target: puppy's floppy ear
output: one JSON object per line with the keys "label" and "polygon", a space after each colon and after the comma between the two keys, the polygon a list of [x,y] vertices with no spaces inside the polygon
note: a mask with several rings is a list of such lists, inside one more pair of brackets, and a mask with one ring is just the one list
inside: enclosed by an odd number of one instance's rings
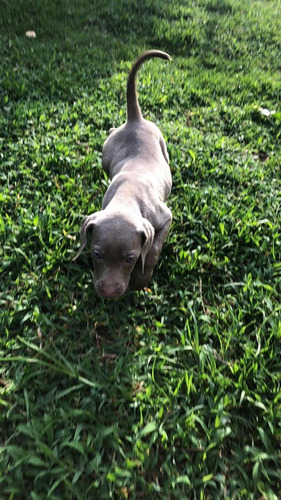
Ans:
{"label": "puppy's floppy ear", "polygon": [[145,260],[148,253],[152,246],[154,238],[155,232],[155,231],[152,225],[147,219],[143,218],[143,224],[142,222],[141,232],[143,236],[144,241],[141,249],[141,253],[142,269],[142,274],[144,274],[144,270]]}
{"label": "puppy's floppy ear", "polygon": [[87,243],[88,236],[88,232],[92,229],[96,221],[97,221],[98,213],[94,213],[86,217],[81,226],[80,231],[80,247],[76,256],[71,260],[74,261],[80,256]]}

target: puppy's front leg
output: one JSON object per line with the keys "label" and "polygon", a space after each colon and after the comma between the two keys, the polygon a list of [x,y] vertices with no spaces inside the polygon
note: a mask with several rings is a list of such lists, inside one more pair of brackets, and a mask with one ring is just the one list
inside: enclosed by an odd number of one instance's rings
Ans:
{"label": "puppy's front leg", "polygon": [[147,286],[152,277],[154,268],[158,260],[161,250],[166,239],[168,234],[172,219],[169,219],[164,225],[161,229],[156,232],[152,246],[146,257],[145,261],[145,265],[144,274],[142,274],[141,266],[141,262],[138,262],[132,272],[129,285],[130,289],[134,290],[138,290],[143,288]]}

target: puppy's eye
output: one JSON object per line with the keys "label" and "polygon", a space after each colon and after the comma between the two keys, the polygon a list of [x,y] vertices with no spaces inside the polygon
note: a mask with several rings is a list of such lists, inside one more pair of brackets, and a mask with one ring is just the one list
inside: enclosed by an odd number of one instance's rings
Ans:
{"label": "puppy's eye", "polygon": [[97,260],[102,260],[102,256],[101,252],[95,250],[93,253],[94,254],[94,258]]}
{"label": "puppy's eye", "polygon": [[135,260],[135,256],[131,255],[131,256],[126,257],[126,262],[129,263],[133,263]]}

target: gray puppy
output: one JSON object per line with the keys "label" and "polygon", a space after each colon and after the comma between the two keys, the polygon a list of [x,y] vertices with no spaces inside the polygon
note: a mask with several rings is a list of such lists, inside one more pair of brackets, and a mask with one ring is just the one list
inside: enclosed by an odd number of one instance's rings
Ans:
{"label": "gray puppy", "polygon": [[138,69],[145,60],[155,57],[170,60],[169,54],[156,50],[143,52],[133,65],[128,77],[127,90],[127,122],[116,129],[112,129],[103,147],[102,166],[112,181],[104,197],[101,211],[89,215],[82,224],[80,233],[81,245],[75,259],[80,255],[87,243],[88,232],[92,232],[91,247],[95,272],[94,283],[97,293],[105,298],[116,298],[122,295],[128,287],[134,290],[146,287],[152,276],[154,267],[166,238],[172,221],[172,215],[165,202],[170,192],[172,183],[169,165],[169,158],[164,138],[156,125],[142,117],[137,97],[135,80]]}

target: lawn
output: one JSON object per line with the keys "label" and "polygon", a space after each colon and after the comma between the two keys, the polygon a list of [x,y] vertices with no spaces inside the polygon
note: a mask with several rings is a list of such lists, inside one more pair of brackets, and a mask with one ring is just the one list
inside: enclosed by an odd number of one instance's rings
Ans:
{"label": "lawn", "polygon": [[[234,499],[278,500],[281,496],[281,185],[280,166],[281,120],[281,0],[108,0],[102,3],[97,0],[2,0],[0,22],[0,167],[0,275],[1,330],[0,337],[0,500],[139,499],[183,500]],[[74,264],[71,260],[79,248],[79,228],[84,216],[99,209],[109,180],[101,168],[101,148],[111,126],[119,126],[126,118],[126,78],[132,62],[143,49],[156,48],[169,52],[174,62],[148,61],[139,72],[138,89],[143,115],[158,124],[168,144],[174,185],[168,203],[173,213],[173,224],[149,289],[128,293],[118,300],[104,301],[95,294],[90,248]],[[26,37],[27,30],[34,30],[36,38]]]}

